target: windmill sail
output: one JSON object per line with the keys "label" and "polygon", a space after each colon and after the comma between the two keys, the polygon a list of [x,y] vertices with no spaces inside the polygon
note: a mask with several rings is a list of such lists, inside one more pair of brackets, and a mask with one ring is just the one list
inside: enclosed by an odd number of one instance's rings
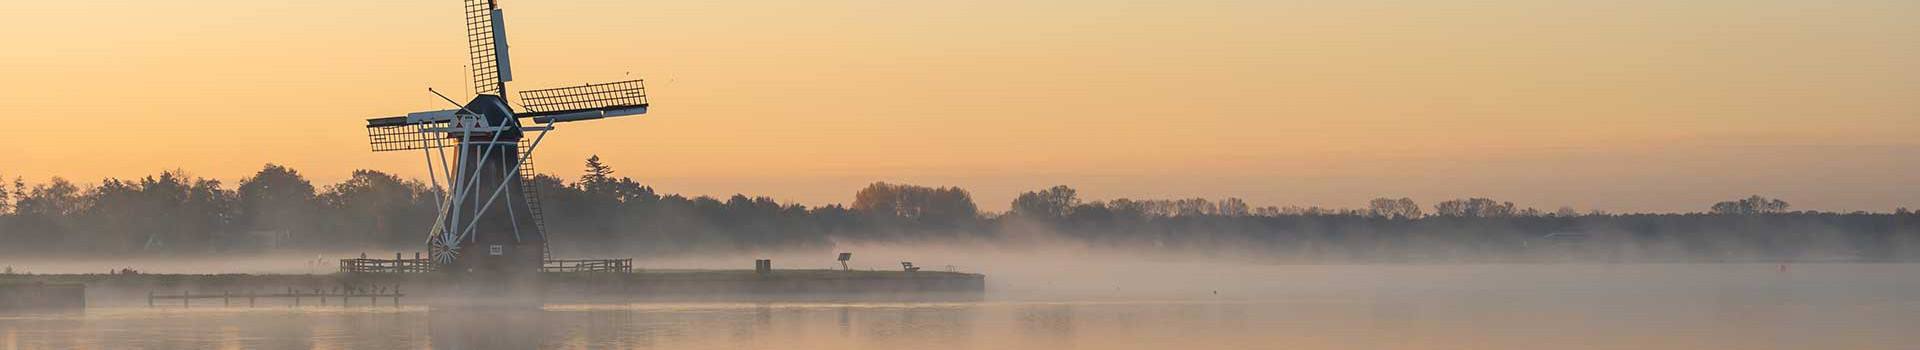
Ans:
{"label": "windmill sail", "polygon": [[465,6],[467,25],[467,37],[474,90],[478,94],[502,95],[505,91],[504,83],[511,80],[510,69],[507,65],[505,32],[503,16],[493,0],[465,0]]}
{"label": "windmill sail", "polygon": [[521,101],[529,111],[518,114],[518,117],[532,117],[536,123],[565,122],[597,119],[630,115],[646,114],[649,103],[645,90],[644,80],[629,80],[616,82],[584,85],[580,86],[521,91]]}

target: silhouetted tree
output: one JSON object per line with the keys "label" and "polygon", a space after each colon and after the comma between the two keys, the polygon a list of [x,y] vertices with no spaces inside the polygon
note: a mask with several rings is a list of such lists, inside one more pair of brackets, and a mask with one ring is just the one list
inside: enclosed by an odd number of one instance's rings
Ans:
{"label": "silhouetted tree", "polygon": [[969,192],[956,187],[944,187],[938,188],[910,185],[896,185],[883,182],[877,182],[857,192],[851,209],[862,214],[890,220],[896,219],[908,223],[924,224],[943,227],[953,227],[976,219],[979,214]]}
{"label": "silhouetted tree", "polygon": [[439,188],[430,188],[416,180],[404,180],[396,176],[382,172],[362,169],[353,171],[350,177],[338,184],[329,186],[324,193],[318,195],[318,200],[331,214],[326,222],[332,234],[317,242],[310,241],[305,244],[329,247],[384,246],[409,244],[423,241],[438,214],[443,194]]}
{"label": "silhouetted tree", "polygon": [[132,181],[107,179],[84,193],[85,205],[72,214],[82,219],[75,224],[86,227],[69,235],[71,243],[81,246],[72,248],[111,252],[150,251],[205,251],[220,248],[215,239],[226,232],[233,215],[233,193],[222,188],[218,180],[191,178],[182,171],[174,170]]}
{"label": "silhouetted tree", "polygon": [[28,190],[23,181],[15,180],[15,210],[8,221],[7,246],[16,251],[27,252],[38,251],[42,252],[63,250],[59,246],[71,228],[73,216],[83,207],[80,189],[64,178],[54,177],[48,183],[35,185]]}
{"label": "silhouetted tree", "polygon": [[[252,176],[242,179],[237,189],[239,229],[249,233],[248,237],[263,235],[285,239],[317,239],[309,236],[318,222],[317,211],[320,207],[315,188],[310,181],[293,169],[269,163]],[[362,171],[356,171],[355,175],[360,176]]]}
{"label": "silhouetted tree", "polygon": [[1215,215],[1219,213],[1219,208],[1215,202],[1202,198],[1189,198],[1178,200],[1173,202],[1175,209],[1175,215],[1180,216],[1192,216]]}
{"label": "silhouetted tree", "polygon": [[17,208],[18,201],[23,200],[27,197],[26,184],[23,178],[16,176],[12,182],[12,189],[11,193],[16,205],[15,205],[16,210]]}
{"label": "silhouetted tree", "polygon": [[1232,217],[1245,216],[1249,214],[1249,207],[1242,199],[1230,197],[1219,201],[1217,206],[1220,215]]}
{"label": "silhouetted tree", "polygon": [[[12,197],[10,192],[0,183],[0,215],[8,214],[12,212]],[[4,176],[0,176],[0,179],[4,179]]]}
{"label": "silhouetted tree", "polygon": [[51,216],[62,216],[74,214],[84,207],[81,196],[81,191],[77,186],[63,178],[55,177],[45,184],[35,185],[27,195],[18,202],[18,212],[24,214]]}
{"label": "silhouetted tree", "polygon": [[1716,202],[1710,209],[1710,213],[1725,215],[1747,215],[1781,213],[1786,212],[1790,205],[1785,201],[1755,195],[1748,198],[1731,201]]}
{"label": "silhouetted tree", "polygon": [[[585,175],[573,183],[551,175],[535,175],[527,185],[538,191],[557,256],[625,256],[792,249],[824,251],[831,244],[901,240],[998,239],[1027,228],[1018,218],[1044,223],[1070,241],[1091,246],[1158,251],[1190,250],[1279,261],[1521,261],[1544,257],[1559,259],[1740,261],[1842,256],[1865,261],[1918,261],[1920,248],[1920,217],[1903,208],[1890,213],[1787,212],[1786,202],[1758,197],[1718,204],[1714,214],[1578,214],[1568,206],[1543,216],[1538,210],[1478,197],[1435,203],[1433,215],[1424,215],[1412,199],[1374,199],[1363,209],[1286,206],[1255,207],[1235,198],[1082,200],[1073,188],[1061,186],[1020,194],[1005,216],[982,215],[965,189],[876,183],[854,194],[853,208],[831,204],[810,208],[762,196],[739,194],[721,198],[656,194],[652,188],[630,178],[613,178],[612,167],[590,157]],[[391,248],[416,250],[442,204],[442,190],[380,172],[363,169],[317,193],[295,170],[270,164],[229,191],[217,180],[190,177],[176,170],[134,180],[106,179],[85,187],[58,178],[31,187],[19,179],[6,195],[13,210],[0,213],[0,252],[11,254],[155,254],[196,253],[214,249],[287,249]],[[278,240],[254,233],[294,225],[302,219],[315,221],[303,242]],[[1588,237],[1580,245],[1536,244],[1544,234],[1582,232]],[[306,212],[280,209],[309,195],[315,205]]]}
{"label": "silhouetted tree", "polygon": [[1071,213],[1072,208],[1080,204],[1079,200],[1076,196],[1076,192],[1073,188],[1062,185],[1039,191],[1022,193],[1012,203],[1011,214],[1032,218],[1053,220],[1060,219]]}
{"label": "silhouetted tree", "polygon": [[613,168],[602,163],[600,159],[597,155],[591,155],[585,162],[586,169],[579,182],[582,186],[593,189],[608,183],[612,180],[611,176],[614,172]]}
{"label": "silhouetted tree", "polygon": [[1435,205],[1435,214],[1439,216],[1485,218],[1495,218],[1512,216],[1516,213],[1514,204],[1510,202],[1499,202],[1485,198],[1472,198],[1468,199],[1456,199],[1443,202]]}
{"label": "silhouetted tree", "polygon": [[1421,217],[1423,214],[1420,206],[1411,199],[1403,197],[1398,199],[1378,198],[1369,201],[1368,208],[1369,215],[1377,217],[1408,219]]}

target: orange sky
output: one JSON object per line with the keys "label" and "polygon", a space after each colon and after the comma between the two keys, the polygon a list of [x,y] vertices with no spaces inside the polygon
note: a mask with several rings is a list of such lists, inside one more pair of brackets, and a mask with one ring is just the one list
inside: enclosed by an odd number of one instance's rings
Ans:
{"label": "orange sky", "polygon": [[[963,186],[989,210],[1002,210],[1016,192],[1067,183],[1093,199],[1238,195],[1257,205],[1359,206],[1374,196],[1411,196],[1426,204],[1456,196],[1488,196],[1548,210],[1561,205],[1617,211],[1693,211],[1716,201],[1756,193],[1784,198],[1805,209],[1887,211],[1896,206],[1920,207],[1920,140],[1920,2],[1906,1],[1069,1],[660,1],[505,0],[518,89],[645,77],[655,106],[648,116],[562,125],[538,153],[541,170],[572,176],[585,156],[598,153],[620,171],[667,192],[720,195],[749,192],[810,204],[845,202],[871,181]],[[447,107],[424,88],[464,94],[466,62],[458,0],[134,1],[10,2],[0,15],[0,109],[15,131],[0,140],[0,175],[38,180],[57,174],[90,182],[102,177],[133,177],[173,168],[233,181],[270,161],[294,166],[322,184],[337,181],[357,167],[424,176],[418,153],[369,153],[362,119]]]}

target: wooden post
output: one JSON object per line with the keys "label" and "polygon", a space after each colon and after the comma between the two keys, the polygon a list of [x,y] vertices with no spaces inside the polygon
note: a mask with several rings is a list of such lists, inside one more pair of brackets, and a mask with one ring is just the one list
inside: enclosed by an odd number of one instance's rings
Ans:
{"label": "wooden post", "polygon": [[230,297],[231,299],[231,292],[223,290],[223,307],[231,307]]}
{"label": "wooden post", "polygon": [[398,305],[400,297],[400,285],[396,284],[393,289],[393,301],[392,299],[393,306],[397,308],[400,305]]}
{"label": "wooden post", "polygon": [[250,308],[255,306],[255,291],[251,290],[250,290],[246,293],[248,293],[248,304]]}
{"label": "wooden post", "polygon": [[320,290],[316,288],[314,291],[315,294],[322,295],[319,299],[322,306],[325,306],[327,298],[324,295]]}
{"label": "wooden post", "polygon": [[147,299],[150,308],[155,306],[154,305],[154,292],[150,289],[148,295],[148,301]]}
{"label": "wooden post", "polygon": [[184,292],[181,299],[183,304],[183,308],[189,308],[190,306],[191,295],[191,291],[189,290]]}

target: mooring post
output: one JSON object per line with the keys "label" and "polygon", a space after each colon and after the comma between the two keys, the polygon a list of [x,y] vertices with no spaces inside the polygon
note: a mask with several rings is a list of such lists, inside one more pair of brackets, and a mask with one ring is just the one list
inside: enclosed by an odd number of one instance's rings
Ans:
{"label": "mooring post", "polygon": [[250,308],[254,307],[255,305],[255,292],[254,290],[250,290],[246,293],[248,293],[248,304]]}
{"label": "mooring post", "polygon": [[192,291],[188,290],[183,293],[181,300],[183,304],[183,308],[190,308],[191,292]]}
{"label": "mooring post", "polygon": [[398,307],[400,296],[400,285],[396,284],[393,289],[393,298],[392,302],[394,307]]}
{"label": "mooring post", "polygon": [[223,307],[231,307],[230,297],[231,299],[231,292],[228,290],[223,290]]}
{"label": "mooring post", "polygon": [[155,306],[154,303],[154,292],[150,289],[148,295],[148,300],[147,300],[150,308]]}

